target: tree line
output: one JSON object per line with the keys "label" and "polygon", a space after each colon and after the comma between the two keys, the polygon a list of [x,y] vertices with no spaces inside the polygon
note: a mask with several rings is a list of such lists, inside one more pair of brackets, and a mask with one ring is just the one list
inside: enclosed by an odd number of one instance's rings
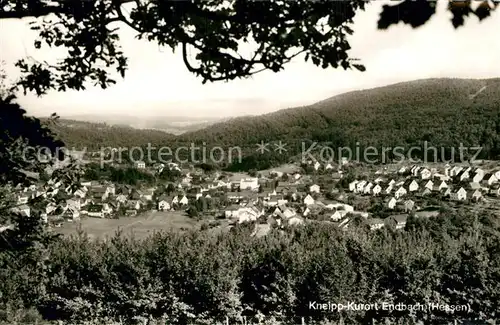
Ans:
{"label": "tree line", "polygon": [[[250,320],[265,319],[269,325],[279,321],[287,324],[298,323],[298,317],[305,317],[307,324],[319,324],[322,320],[350,324],[385,322],[411,324],[421,321],[430,324],[445,324],[457,320],[491,321],[500,318],[500,230],[497,216],[450,213],[436,218],[424,219],[409,218],[405,230],[399,231],[389,228],[371,232],[363,220],[345,232],[325,223],[312,223],[303,227],[272,231],[265,237],[249,237],[254,227],[249,225],[236,226],[229,233],[217,235],[204,231],[182,233],[158,232],[143,240],[118,234],[106,240],[93,241],[83,233],[53,241],[48,247],[46,259],[35,258],[30,250],[23,251],[23,264],[14,263],[10,254],[0,253],[0,277],[2,282],[0,302],[6,311],[20,308],[36,310],[39,317],[75,323],[92,320],[100,322],[122,321],[126,324],[135,324],[149,318],[158,319],[177,324],[212,324],[224,322],[227,316],[232,324],[246,317]],[[311,308],[311,302],[393,304],[414,305],[431,303],[454,306],[467,306],[465,311],[450,311],[436,309],[416,310],[366,310],[333,312]]]}

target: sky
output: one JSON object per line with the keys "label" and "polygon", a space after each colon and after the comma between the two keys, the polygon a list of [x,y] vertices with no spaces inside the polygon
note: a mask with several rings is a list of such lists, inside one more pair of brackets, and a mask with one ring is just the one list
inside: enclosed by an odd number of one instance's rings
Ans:
{"label": "sky", "polygon": [[[265,113],[285,108],[310,104],[347,91],[370,88],[417,79],[441,77],[466,78],[491,78],[500,76],[500,43],[496,32],[500,24],[500,12],[495,13],[481,23],[474,17],[467,20],[465,27],[455,30],[450,23],[451,14],[445,10],[446,3],[438,0],[438,13],[424,26],[416,30],[401,24],[384,31],[376,30],[376,23],[384,1],[374,1],[356,15],[353,27],[355,33],[349,39],[352,48],[350,55],[359,59],[368,69],[364,72],[331,68],[324,70],[298,58],[286,66],[284,71],[278,73],[264,72],[247,79],[203,84],[201,79],[188,72],[178,51],[174,54],[167,48],[161,49],[156,44],[134,39],[134,32],[126,27],[122,27],[121,35],[123,51],[129,59],[129,68],[125,79],[119,79],[117,84],[105,90],[95,87],[84,91],[52,92],[40,98],[34,95],[20,96],[18,101],[31,115],[44,116],[57,112],[61,117],[81,114],[143,116],[196,116],[223,117]],[[28,29],[27,20],[2,20],[0,24],[0,29],[9,33],[0,33],[0,58],[7,63],[7,70],[11,76],[15,74],[14,62],[21,57],[31,56],[39,61],[59,54],[46,50],[35,50],[33,46],[34,34]]]}

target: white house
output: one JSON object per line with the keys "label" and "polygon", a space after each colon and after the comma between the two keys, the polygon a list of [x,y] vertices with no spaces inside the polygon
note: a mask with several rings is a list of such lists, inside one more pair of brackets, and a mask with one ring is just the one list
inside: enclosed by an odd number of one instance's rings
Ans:
{"label": "white house", "polygon": [[471,199],[475,201],[479,201],[483,197],[481,191],[476,189],[471,195]]}
{"label": "white house", "polygon": [[310,205],[314,204],[315,200],[314,199],[311,195],[308,194],[304,199],[304,204],[309,205]]}
{"label": "white house", "polygon": [[138,161],[134,163],[135,167],[135,168],[140,169],[144,169],[146,166],[144,161]]}
{"label": "white house", "polygon": [[334,212],[330,218],[334,221],[338,221],[345,217],[349,212],[350,211],[340,210],[336,210],[338,211]]}
{"label": "white house", "polygon": [[353,192],[357,189],[356,188],[358,182],[356,179],[354,182],[353,180],[350,184],[349,182],[349,191]]}
{"label": "white house", "polygon": [[467,193],[465,189],[462,186],[460,189],[455,192],[452,192],[450,195],[450,199],[456,201],[465,201],[467,197]]}
{"label": "white house", "polygon": [[481,182],[485,175],[485,171],[480,168],[477,168],[475,171],[474,177],[472,179],[473,182],[477,183]]}
{"label": "white house", "polygon": [[367,181],[363,180],[361,181],[356,184],[356,188],[355,192],[358,193],[363,192],[363,190],[367,183]]}
{"label": "white house", "polygon": [[424,188],[428,188],[428,189],[432,190],[434,186],[434,184],[430,179],[424,186]]}
{"label": "white house", "polygon": [[184,195],[179,201],[180,204],[183,205],[187,205],[188,203],[188,198]]}
{"label": "white house", "polygon": [[491,186],[493,184],[498,182],[498,178],[493,173],[489,173],[484,176],[483,181],[485,183],[489,186]]}
{"label": "white house", "polygon": [[258,182],[258,178],[245,178],[240,180],[240,189],[243,190],[254,190],[252,191],[258,190],[259,186]]}
{"label": "white house", "polygon": [[407,192],[405,188],[404,187],[400,187],[395,193],[395,198],[398,199],[407,194]]}
{"label": "white house", "polygon": [[458,177],[460,181],[464,181],[470,178],[470,171],[466,170],[463,170],[462,172],[457,175],[457,177]]}
{"label": "white house", "polygon": [[429,169],[425,168],[420,171],[420,173],[421,179],[424,180],[430,179],[432,177],[432,173]]}
{"label": "white house", "polygon": [[317,160],[314,165],[314,169],[317,171],[321,166],[321,165]]}
{"label": "white house", "polygon": [[378,184],[374,186],[372,190],[372,194],[375,196],[380,194],[382,190],[382,187]]}
{"label": "white house", "polygon": [[19,195],[18,198],[17,203],[18,205],[27,204],[28,202],[29,197],[27,195],[23,194],[21,195]]}
{"label": "white house", "polygon": [[309,189],[310,193],[320,193],[320,186],[315,184],[313,185],[311,185]]}
{"label": "white house", "polygon": [[167,200],[163,199],[158,202],[158,210],[160,211],[169,210],[170,208],[170,204]]}
{"label": "white house", "polygon": [[386,204],[389,209],[394,209],[396,205],[397,201],[393,196],[392,198],[387,201],[387,204]]}
{"label": "white house", "polygon": [[439,186],[439,190],[445,189],[449,187],[448,186],[446,182],[444,181],[442,181]]}
{"label": "white house", "polygon": [[367,222],[369,225],[371,230],[381,229],[384,225],[384,221],[382,219],[376,218],[371,218],[367,220]]}
{"label": "white house", "polygon": [[417,180],[413,180],[408,182],[407,181],[408,191],[410,192],[414,192],[418,190],[419,188],[419,186],[417,182],[415,181]]}

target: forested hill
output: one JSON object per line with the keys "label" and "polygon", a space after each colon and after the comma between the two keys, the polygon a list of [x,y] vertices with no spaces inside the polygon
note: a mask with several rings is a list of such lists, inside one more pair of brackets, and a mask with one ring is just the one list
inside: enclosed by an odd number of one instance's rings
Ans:
{"label": "forested hill", "polygon": [[[146,146],[149,142],[153,146],[158,145],[162,145],[173,139],[176,136],[162,131],[145,129],[136,129],[128,126],[114,125],[103,123],[84,122],[80,121],[64,119],[58,119],[55,124],[51,124],[52,129],[64,142],[67,147],[80,149],[85,148],[89,150],[97,150],[103,147],[123,147]],[[41,120],[46,121],[43,117]]]}
{"label": "forested hill", "polygon": [[[496,158],[500,153],[500,78],[481,80],[459,79],[430,79],[407,82],[371,89],[345,93],[305,107],[291,108],[259,116],[245,116],[214,124],[204,129],[175,136],[161,131],[137,129],[93,123],[61,120],[55,129],[67,146],[94,148],[113,146],[146,146],[149,142],[154,146],[174,146],[205,142],[209,146],[240,146],[247,149],[245,153],[252,162],[240,167],[244,169],[266,160],[264,156],[256,156],[254,144],[281,140],[289,145],[286,157],[282,156],[278,159],[287,159],[298,152],[302,141],[315,141],[337,147],[342,146],[371,145],[388,147],[417,145],[425,141],[435,146],[458,147],[461,143],[465,146],[482,146],[487,158]],[[262,167],[268,165],[272,157]]]}
{"label": "forested hill", "polygon": [[315,141],[331,141],[340,145],[352,144],[358,141],[363,144],[384,145],[404,145],[421,140],[425,140],[441,145],[447,145],[460,142],[476,145],[481,144],[495,145],[500,129],[500,78],[481,80],[457,79],[429,79],[407,82],[371,89],[351,92],[333,97],[306,107],[293,108],[255,117],[236,118],[230,121],[213,125],[209,128],[183,134],[177,138],[183,141],[203,141],[233,145],[255,144],[261,141],[309,139]]}

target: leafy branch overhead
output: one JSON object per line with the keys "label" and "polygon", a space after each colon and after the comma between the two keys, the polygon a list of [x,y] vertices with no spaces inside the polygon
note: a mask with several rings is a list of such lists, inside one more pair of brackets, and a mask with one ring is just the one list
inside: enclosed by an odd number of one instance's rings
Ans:
{"label": "leafy branch overhead", "polygon": [[[202,78],[203,83],[247,77],[264,70],[279,71],[296,56],[302,55],[316,66],[350,69],[365,70],[364,66],[349,56],[348,36],[354,32],[351,28],[356,11],[365,9],[366,1],[312,1],[306,0],[284,1],[215,0],[199,1],[137,0],[0,0],[0,19],[32,17],[31,29],[38,31],[38,37],[34,44],[35,48],[48,47],[61,47],[67,49],[67,57],[53,65],[23,58],[16,63],[24,75],[18,84],[26,91],[35,91],[39,96],[52,89],[63,91],[67,89],[82,90],[89,81],[104,88],[116,82],[111,77],[115,70],[123,77],[127,68],[127,59],[120,48],[118,29],[125,25],[136,31],[138,39],[144,39],[175,50],[181,48],[184,63],[189,71]],[[385,29],[394,24],[402,22],[415,28],[426,23],[436,11],[435,2],[424,0],[407,0],[397,4],[384,6],[378,24],[378,29]],[[467,16],[474,15],[481,19],[486,18],[499,2],[484,1],[473,9],[470,1],[450,2],[449,9],[453,15],[452,23],[456,27],[461,26]]]}

